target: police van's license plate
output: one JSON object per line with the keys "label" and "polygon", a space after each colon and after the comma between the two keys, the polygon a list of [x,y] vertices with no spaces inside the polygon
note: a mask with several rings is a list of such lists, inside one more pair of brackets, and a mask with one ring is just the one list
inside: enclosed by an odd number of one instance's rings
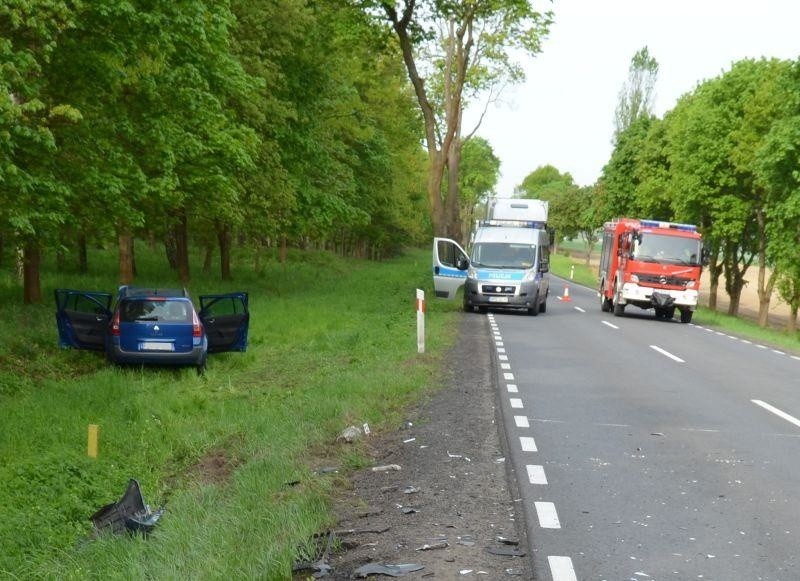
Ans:
{"label": "police van's license plate", "polygon": [[498,303],[508,303],[509,299],[505,296],[490,296],[489,298],[489,302]]}
{"label": "police van's license plate", "polygon": [[173,351],[173,344],[165,342],[140,342],[140,350],[161,351]]}

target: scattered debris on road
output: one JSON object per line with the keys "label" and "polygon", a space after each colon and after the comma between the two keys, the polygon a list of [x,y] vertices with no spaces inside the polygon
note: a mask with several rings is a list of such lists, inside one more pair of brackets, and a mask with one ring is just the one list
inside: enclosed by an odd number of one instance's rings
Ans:
{"label": "scattered debris on road", "polygon": [[408,564],[388,565],[376,563],[370,563],[355,570],[353,574],[354,578],[365,578],[371,575],[384,575],[392,577],[403,577],[412,572],[422,570],[425,566],[416,564]]}

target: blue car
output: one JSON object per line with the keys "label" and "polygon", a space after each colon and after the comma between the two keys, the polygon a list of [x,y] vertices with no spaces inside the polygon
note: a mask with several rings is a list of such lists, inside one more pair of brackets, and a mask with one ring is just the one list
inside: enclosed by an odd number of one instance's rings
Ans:
{"label": "blue car", "polygon": [[56,314],[60,345],[65,348],[87,349],[104,351],[110,362],[121,364],[191,365],[203,370],[208,353],[246,350],[249,324],[248,294],[244,292],[201,296],[199,313],[185,289],[152,289],[121,286],[118,291],[114,307],[111,293],[65,289],[55,290]]}

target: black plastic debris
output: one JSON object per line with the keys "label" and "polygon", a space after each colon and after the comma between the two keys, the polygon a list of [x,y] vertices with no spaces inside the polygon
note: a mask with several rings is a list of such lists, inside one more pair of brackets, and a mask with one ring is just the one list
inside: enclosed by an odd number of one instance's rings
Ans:
{"label": "black plastic debris", "polygon": [[519,544],[519,541],[515,539],[511,539],[504,537],[500,536],[496,536],[496,541],[502,544],[509,545],[513,545],[515,546]]}
{"label": "black plastic debris", "polygon": [[383,565],[385,564],[370,563],[355,570],[353,574],[354,578],[365,578],[371,575],[385,575],[391,577],[403,577],[410,573],[424,569],[424,565],[413,564]]}
{"label": "black plastic debris", "polygon": [[487,549],[488,553],[499,556],[520,557],[525,556],[525,552],[516,547],[504,546],[506,547],[491,547]]}
{"label": "black plastic debris", "polygon": [[152,531],[165,509],[162,507],[153,513],[145,502],[138,481],[131,479],[123,496],[119,501],[106,505],[93,514],[90,518],[97,532],[100,533],[109,531],[115,534],[120,534],[124,532],[148,534]]}
{"label": "black plastic debris", "polygon": [[[327,562],[336,536],[335,532],[324,533],[327,537],[324,550],[318,556],[314,561],[303,562],[293,565],[293,572],[311,572],[314,579],[325,577],[334,570]],[[318,543],[323,535],[315,535],[314,540]]]}

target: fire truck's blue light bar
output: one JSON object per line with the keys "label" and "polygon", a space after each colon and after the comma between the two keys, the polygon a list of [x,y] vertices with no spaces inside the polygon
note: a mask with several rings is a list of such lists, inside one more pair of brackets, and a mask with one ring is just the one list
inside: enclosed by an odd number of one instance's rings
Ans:
{"label": "fire truck's blue light bar", "polygon": [[480,226],[505,227],[525,228],[542,229],[546,228],[546,223],[539,221],[502,220],[485,220],[480,222]]}
{"label": "fire truck's blue light bar", "polygon": [[666,222],[651,220],[641,220],[640,222],[642,226],[646,227],[665,228],[677,229],[678,230],[696,232],[698,228],[694,225]]}

